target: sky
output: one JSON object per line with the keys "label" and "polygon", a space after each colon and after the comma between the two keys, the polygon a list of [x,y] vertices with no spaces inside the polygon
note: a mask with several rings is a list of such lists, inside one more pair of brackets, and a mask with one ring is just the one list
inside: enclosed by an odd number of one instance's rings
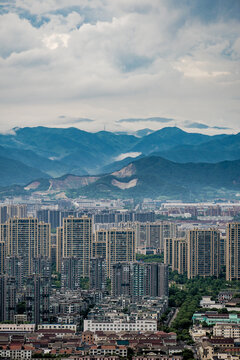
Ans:
{"label": "sky", "polygon": [[66,127],[73,126],[90,131],[97,131],[105,129],[111,131],[133,131],[144,128],[157,129],[168,126],[178,126],[188,131],[207,133],[235,133],[240,131],[240,0],[22,0],[0,0],[0,131],[4,133],[14,127],[35,126]]}

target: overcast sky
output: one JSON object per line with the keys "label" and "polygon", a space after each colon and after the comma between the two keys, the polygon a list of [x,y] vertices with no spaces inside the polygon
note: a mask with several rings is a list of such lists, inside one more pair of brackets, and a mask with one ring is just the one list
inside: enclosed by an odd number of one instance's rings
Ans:
{"label": "overcast sky", "polygon": [[73,126],[90,131],[103,130],[133,130],[147,127],[153,129],[176,125],[190,131],[209,132],[235,132],[240,130],[240,0],[234,0],[11,0],[2,0],[0,7],[0,130],[5,131],[13,127],[34,126],[40,125],[62,127]]}

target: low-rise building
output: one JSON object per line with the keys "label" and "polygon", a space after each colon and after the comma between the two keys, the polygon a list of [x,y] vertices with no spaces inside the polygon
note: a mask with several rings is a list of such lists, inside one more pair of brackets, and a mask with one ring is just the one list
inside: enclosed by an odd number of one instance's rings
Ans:
{"label": "low-rise building", "polygon": [[0,349],[0,357],[3,358],[7,358],[19,360],[24,360],[31,359],[32,357],[32,353],[34,349],[34,348],[30,346],[15,345],[12,345],[8,346],[2,346],[2,349]]}
{"label": "low-rise building", "polygon": [[240,338],[240,324],[228,324],[217,323],[213,328],[213,336],[215,336],[227,338],[233,338],[235,339]]}
{"label": "low-rise building", "polygon": [[72,332],[76,333],[77,327],[75,324],[41,324],[39,325],[38,326],[38,330],[60,330],[62,329],[67,330],[65,329],[69,330],[74,331]]}
{"label": "low-rise building", "polygon": [[218,312],[212,311],[208,311],[210,312],[202,313],[194,313],[192,319],[194,323],[199,322],[205,322],[209,325],[214,325],[217,323],[227,323],[240,324],[240,314],[231,314],[233,313],[225,314],[218,314]]}
{"label": "low-rise building", "polygon": [[35,328],[35,324],[0,324],[0,332],[10,333],[13,332],[22,332],[20,333],[27,332],[34,332]]}
{"label": "low-rise building", "polygon": [[127,355],[127,347],[122,345],[118,346],[114,345],[91,345],[89,349],[89,355],[94,355],[92,356],[99,355],[104,355],[102,356],[109,355],[118,355],[122,357],[126,357]]}
{"label": "low-rise building", "polygon": [[204,308],[220,308],[218,309],[225,307],[221,304],[217,304],[214,300],[211,300],[211,296],[203,296],[201,301],[200,302],[200,306]]}
{"label": "low-rise building", "polygon": [[90,320],[88,319],[84,320],[84,331],[93,331],[91,332],[100,331],[113,331],[117,332],[122,331],[157,331],[157,321],[155,320],[137,320],[133,321],[122,319],[118,319],[116,318],[111,321],[109,320],[102,321],[94,320]]}

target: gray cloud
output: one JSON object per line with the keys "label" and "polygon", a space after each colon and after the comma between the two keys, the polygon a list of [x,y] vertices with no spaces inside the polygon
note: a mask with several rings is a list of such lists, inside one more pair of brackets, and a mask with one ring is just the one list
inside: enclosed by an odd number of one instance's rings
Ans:
{"label": "gray cloud", "polygon": [[232,130],[232,129],[228,127],[224,127],[214,126],[211,128],[219,130]]}
{"label": "gray cloud", "polygon": [[225,130],[230,130],[232,129],[228,127],[214,126],[209,126],[203,123],[192,123],[188,121],[184,122],[184,124],[185,129],[186,128],[195,129],[208,129]]}
{"label": "gray cloud", "polygon": [[209,127],[208,125],[201,123],[186,123],[185,127],[187,128],[200,129],[208,129]]}
{"label": "gray cloud", "polygon": [[173,119],[158,117],[154,117],[150,118],[136,118],[122,119],[115,121],[118,123],[130,123],[147,122],[155,122],[164,123],[168,123],[172,121],[173,121]]}
{"label": "gray cloud", "polygon": [[[109,130],[125,131],[127,127],[134,131],[152,122],[151,127],[157,128],[174,119],[178,125],[186,119],[192,119],[192,123],[201,123],[201,119],[210,119],[208,123],[209,129],[201,127],[200,131],[231,127],[238,130],[240,105],[237,98],[239,93],[240,25],[237,13],[239,1],[230,0],[226,2],[219,0],[208,1],[204,0],[189,1],[163,0],[117,0],[48,0],[42,1],[16,0],[2,4],[0,15],[0,97],[1,117],[0,128],[4,129],[16,126],[27,126],[56,124],[59,114],[70,114],[66,119],[66,124],[80,123],[83,128],[93,130],[102,129],[104,123]],[[147,120],[151,114],[159,114],[161,120]],[[99,119],[93,122],[78,122],[79,118]],[[141,119],[131,121],[125,119]]]}
{"label": "gray cloud", "polygon": [[56,121],[56,123],[63,125],[70,125],[84,123],[90,123],[94,122],[94,120],[86,118],[73,118],[68,116],[62,115],[60,115]]}

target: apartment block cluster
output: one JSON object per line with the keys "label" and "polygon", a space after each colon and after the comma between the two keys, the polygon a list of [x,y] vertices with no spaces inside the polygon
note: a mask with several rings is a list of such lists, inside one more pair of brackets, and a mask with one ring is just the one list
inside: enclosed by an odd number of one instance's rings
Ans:
{"label": "apartment block cluster", "polygon": [[196,219],[200,219],[204,220],[215,219],[231,220],[240,213],[240,206],[239,202],[224,202],[222,201],[218,203],[207,202],[205,203],[191,203],[173,202],[169,202],[162,204],[160,211],[161,214],[166,216],[173,217],[182,217],[187,219],[192,217]]}
{"label": "apartment block cluster", "polygon": [[180,275],[186,273],[189,279],[196,277],[196,276],[207,277],[213,276],[218,277],[223,269],[226,269],[226,280],[231,281],[240,279],[240,249],[239,245],[240,241],[240,223],[228,223],[226,226],[226,235],[221,237],[221,233],[217,228],[203,229],[196,228],[187,231],[184,238],[179,238],[173,237],[165,239],[164,246],[164,263],[168,265],[173,271],[177,271]]}
{"label": "apartment block cluster", "polygon": [[[136,261],[136,255],[138,244],[138,229],[142,227],[141,223],[128,223],[132,219],[151,220],[154,213],[124,213],[116,212],[115,217],[121,222],[114,228],[108,222],[106,228],[95,230],[94,216],[78,214],[69,211],[47,210],[37,210],[37,217],[29,217],[26,205],[13,205],[1,207],[0,243],[0,321],[14,322],[15,316],[22,312],[26,317],[26,321],[33,323],[37,326],[42,323],[48,323],[52,320],[63,323],[80,323],[81,319],[80,313],[84,312],[90,304],[100,302],[107,292],[107,282],[111,280],[111,297],[129,296],[132,302],[140,301],[144,297],[155,297],[159,298],[168,296],[168,269],[167,265],[156,263],[141,263]],[[84,287],[84,281],[89,284],[88,296],[90,300],[83,299],[79,294]],[[151,242],[158,243],[154,236],[148,234],[147,240],[152,247]],[[157,227],[158,231],[165,227],[170,229],[171,225],[162,223]],[[157,241],[163,248],[163,237]],[[149,229],[149,223],[144,222],[145,229]]]}
{"label": "apartment block cluster", "polygon": [[[125,211],[119,210],[101,211],[95,209],[82,211],[38,208],[29,210],[28,205],[9,205],[0,207],[0,321],[11,324],[0,324],[0,357],[30,359],[34,353],[67,356],[74,359],[83,358],[89,359],[108,356],[115,360],[126,355],[129,348],[135,349],[136,360],[150,359],[153,355],[158,359],[182,359],[181,354],[183,349],[176,341],[176,334],[166,334],[158,331],[158,322],[168,307],[169,268],[181,274],[187,274],[188,278],[218,276],[225,266],[227,280],[240,279],[240,223],[227,223],[226,228],[187,226],[183,227],[176,221],[161,221],[156,219],[156,213],[152,211]],[[162,262],[145,262],[137,260],[137,255],[158,255]],[[229,317],[226,322],[238,325],[238,315],[233,318]],[[203,321],[214,318],[207,314]]]}

